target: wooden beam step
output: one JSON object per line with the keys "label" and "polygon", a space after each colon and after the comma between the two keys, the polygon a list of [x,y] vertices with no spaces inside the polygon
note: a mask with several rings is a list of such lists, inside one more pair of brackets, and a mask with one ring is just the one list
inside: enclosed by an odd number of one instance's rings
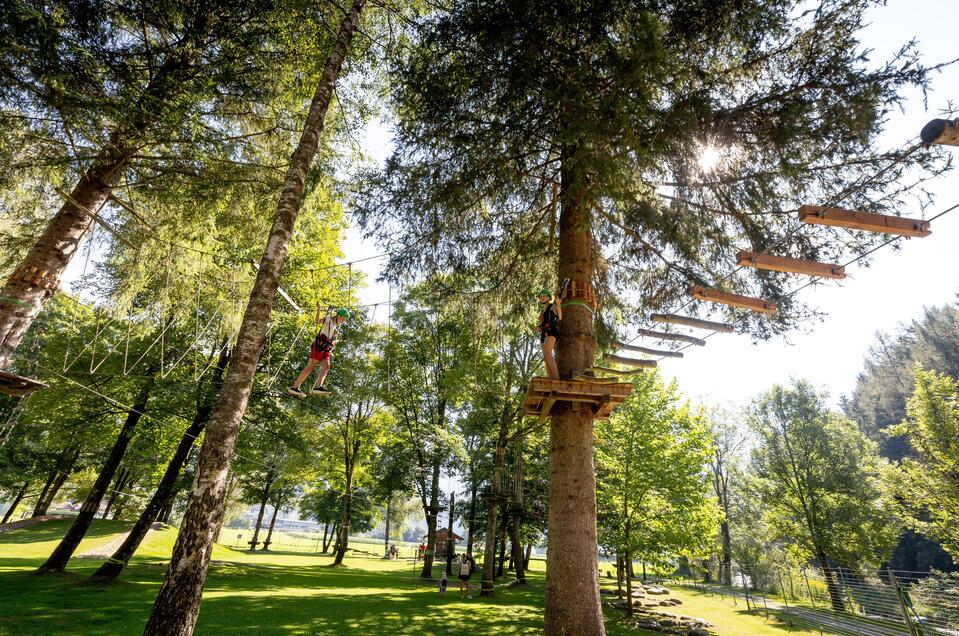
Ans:
{"label": "wooden beam step", "polygon": [[589,369],[595,373],[603,373],[621,377],[625,376],[627,377],[637,375],[643,373],[643,369],[620,370],[602,366],[594,366]]}
{"label": "wooden beam step", "polygon": [[671,314],[651,314],[650,319],[654,322],[681,325],[724,333],[734,333],[734,327],[730,324],[698,319],[690,317]]}
{"label": "wooden beam step", "polygon": [[602,357],[605,361],[615,363],[626,365],[639,368],[657,368],[657,362],[652,360],[643,360],[610,354],[606,354]]}
{"label": "wooden beam step", "polygon": [[6,371],[0,370],[0,393],[18,397],[24,397],[39,389],[46,388],[46,384],[34,379],[25,377]]}
{"label": "wooden beam step", "polygon": [[924,126],[919,134],[924,144],[929,145],[933,144],[959,146],[959,120],[933,119]]}
{"label": "wooden beam step", "polygon": [[823,263],[766,254],[761,254],[749,251],[739,251],[737,255],[737,265],[751,268],[777,271],[787,273],[795,273],[824,278],[839,279],[845,278],[845,269],[837,264]]}
{"label": "wooden beam step", "polygon": [[665,332],[654,331],[641,328],[637,330],[640,336],[663,340],[679,341],[698,346],[705,346],[705,340],[682,334],[676,334]]}
{"label": "wooden beam step", "polygon": [[681,352],[669,350],[660,350],[618,342],[614,342],[614,345],[619,349],[654,356],[681,358],[684,356]]}
{"label": "wooden beam step", "polygon": [[776,306],[773,302],[758,298],[754,298],[695,285],[691,287],[689,292],[694,299],[701,301],[706,301],[718,303],[733,307],[746,309],[769,315],[776,313]]}
{"label": "wooden beam step", "polygon": [[821,206],[802,205],[797,216],[802,223],[824,225],[912,237],[923,237],[931,234],[929,221],[890,215],[875,214],[866,212]]}

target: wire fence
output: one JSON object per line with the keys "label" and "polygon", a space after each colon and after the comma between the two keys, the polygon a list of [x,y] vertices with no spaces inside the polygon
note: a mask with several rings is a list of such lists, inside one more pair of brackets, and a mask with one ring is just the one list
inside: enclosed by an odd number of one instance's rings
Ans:
{"label": "wire fence", "polygon": [[853,636],[959,636],[959,573],[919,572],[896,570],[857,571],[846,568],[791,568],[783,566],[754,566],[734,564],[728,580],[718,568],[668,579],[670,584],[693,588],[707,594],[720,596],[736,606],[744,605],[747,611],[762,613],[768,619],[796,628],[818,631],[823,635],[834,634]]}

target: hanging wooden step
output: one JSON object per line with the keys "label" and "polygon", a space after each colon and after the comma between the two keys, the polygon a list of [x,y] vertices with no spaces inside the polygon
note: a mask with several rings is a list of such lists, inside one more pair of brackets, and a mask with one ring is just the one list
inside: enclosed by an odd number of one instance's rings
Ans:
{"label": "hanging wooden step", "polygon": [[653,322],[680,325],[717,332],[726,333],[734,333],[734,329],[733,325],[727,323],[723,323],[672,314],[653,314],[649,317]]}
{"label": "hanging wooden step", "polygon": [[844,267],[834,264],[816,262],[786,257],[755,253],[750,251],[739,251],[737,255],[737,265],[751,268],[777,271],[787,273],[795,273],[824,278],[839,279],[845,278],[845,271]]}
{"label": "hanging wooden step", "polygon": [[636,368],[657,368],[657,362],[653,360],[648,360],[638,359],[610,354],[606,354],[602,357],[605,361],[630,366]]}
{"label": "hanging wooden step", "polygon": [[676,334],[665,332],[654,331],[640,328],[638,330],[638,335],[651,338],[663,340],[679,341],[698,346],[705,346],[705,340],[682,334]]}
{"label": "hanging wooden step", "polygon": [[922,142],[927,145],[946,145],[959,146],[959,120],[933,119],[922,128],[920,135]]}
{"label": "hanging wooden step", "polygon": [[[644,372],[641,368],[626,370],[620,370],[602,366],[594,366],[589,369],[594,373],[601,373],[621,377],[626,377],[638,375]],[[586,381],[595,381],[599,378],[594,377],[588,379],[583,376],[579,376]]]}
{"label": "hanging wooden step", "polygon": [[585,405],[593,409],[595,417],[601,419],[609,416],[615,406],[625,401],[632,389],[632,385],[628,383],[610,382],[597,383],[574,380],[559,380],[541,377],[533,377],[528,385],[524,406],[524,414],[535,416],[542,422],[549,416],[553,405],[559,402],[568,402],[573,404],[575,408]]}
{"label": "hanging wooden step", "polygon": [[690,293],[693,298],[700,301],[706,301],[718,303],[733,307],[746,309],[762,313],[770,316],[776,312],[776,306],[773,302],[758,298],[754,298],[708,288],[701,286],[695,285],[690,288]]}
{"label": "hanging wooden step", "polygon": [[618,342],[614,342],[614,345],[619,349],[654,356],[682,358],[683,354],[681,352],[669,350],[659,350]]}
{"label": "hanging wooden step", "polygon": [[831,226],[912,237],[923,237],[931,234],[928,221],[891,215],[886,215],[822,206],[802,205],[799,210],[799,220],[805,223]]}
{"label": "hanging wooden step", "polygon": [[0,370],[0,392],[9,395],[17,397],[23,397],[28,395],[39,389],[48,388],[46,384],[33,379],[24,377],[7,371]]}

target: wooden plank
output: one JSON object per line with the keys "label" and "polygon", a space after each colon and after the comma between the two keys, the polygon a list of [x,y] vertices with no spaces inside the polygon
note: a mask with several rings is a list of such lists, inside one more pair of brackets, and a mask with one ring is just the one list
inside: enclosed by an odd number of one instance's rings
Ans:
{"label": "wooden plank", "polygon": [[693,285],[690,289],[689,293],[695,300],[713,302],[718,303],[733,307],[746,309],[769,315],[776,313],[776,306],[773,302],[758,298],[754,298],[722,291],[701,286]]}
{"label": "wooden plank", "polygon": [[643,360],[609,354],[604,354],[603,359],[608,362],[617,363],[639,368],[657,368],[657,363],[653,360]]}
{"label": "wooden plank", "polygon": [[959,146],[959,120],[933,119],[922,128],[920,135],[922,142],[927,145],[933,144]]}
{"label": "wooden plank", "polygon": [[18,397],[23,397],[30,394],[39,389],[48,387],[45,383],[9,372],[0,370],[0,393]]}
{"label": "wooden plank", "polygon": [[[574,380],[568,380],[554,379],[542,377],[535,377],[530,380],[529,389],[530,392],[536,392],[547,393],[551,391],[561,392],[575,394],[590,394],[597,395],[603,393],[591,386]],[[607,385],[611,387],[614,393],[618,390],[624,395],[628,395],[632,388],[630,384],[626,383],[608,382]]]}
{"label": "wooden plank", "polygon": [[654,331],[640,328],[638,330],[638,335],[646,337],[664,340],[679,341],[698,346],[705,346],[705,340],[682,334],[676,334],[665,332]]}
{"label": "wooden plank", "polygon": [[556,400],[556,398],[551,395],[545,401],[540,412],[539,421],[542,424],[548,416],[552,407]]}
{"label": "wooden plank", "polygon": [[682,358],[684,356],[681,352],[669,350],[660,350],[648,348],[640,346],[632,345],[619,342],[614,342],[614,344],[618,349],[645,354],[653,356],[657,356],[678,358]]}
{"label": "wooden plank", "polygon": [[837,264],[823,263],[803,260],[794,258],[755,253],[750,251],[740,251],[737,255],[737,265],[745,267],[777,271],[787,273],[795,273],[824,278],[839,279],[845,278],[845,269]]}
{"label": "wooden plank", "polygon": [[672,314],[653,314],[649,317],[653,322],[682,325],[691,327],[725,333],[734,333],[734,327],[730,324],[698,319],[689,317]]}
{"label": "wooden plank", "polygon": [[802,223],[824,225],[912,237],[923,237],[931,234],[929,221],[891,215],[885,215],[822,206],[802,205],[797,216]]}
{"label": "wooden plank", "polygon": [[607,367],[599,366],[594,366],[589,369],[596,373],[605,373],[617,376],[631,376],[643,373],[642,369],[623,370],[619,370]]}

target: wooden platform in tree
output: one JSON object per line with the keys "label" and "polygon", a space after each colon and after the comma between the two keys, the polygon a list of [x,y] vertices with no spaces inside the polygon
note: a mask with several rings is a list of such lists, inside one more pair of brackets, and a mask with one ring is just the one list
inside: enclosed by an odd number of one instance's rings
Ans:
{"label": "wooden platform in tree", "polygon": [[39,389],[48,387],[44,383],[9,372],[0,370],[0,393],[8,394],[12,396],[21,397],[28,395]]}
{"label": "wooden platform in tree", "polygon": [[574,380],[557,380],[535,376],[528,386],[524,407],[524,414],[538,416],[542,423],[549,416],[553,405],[559,402],[570,402],[577,408],[585,407],[594,411],[595,417],[600,419],[608,417],[616,406],[626,400],[632,389],[632,385],[628,383],[612,382],[589,382]]}

